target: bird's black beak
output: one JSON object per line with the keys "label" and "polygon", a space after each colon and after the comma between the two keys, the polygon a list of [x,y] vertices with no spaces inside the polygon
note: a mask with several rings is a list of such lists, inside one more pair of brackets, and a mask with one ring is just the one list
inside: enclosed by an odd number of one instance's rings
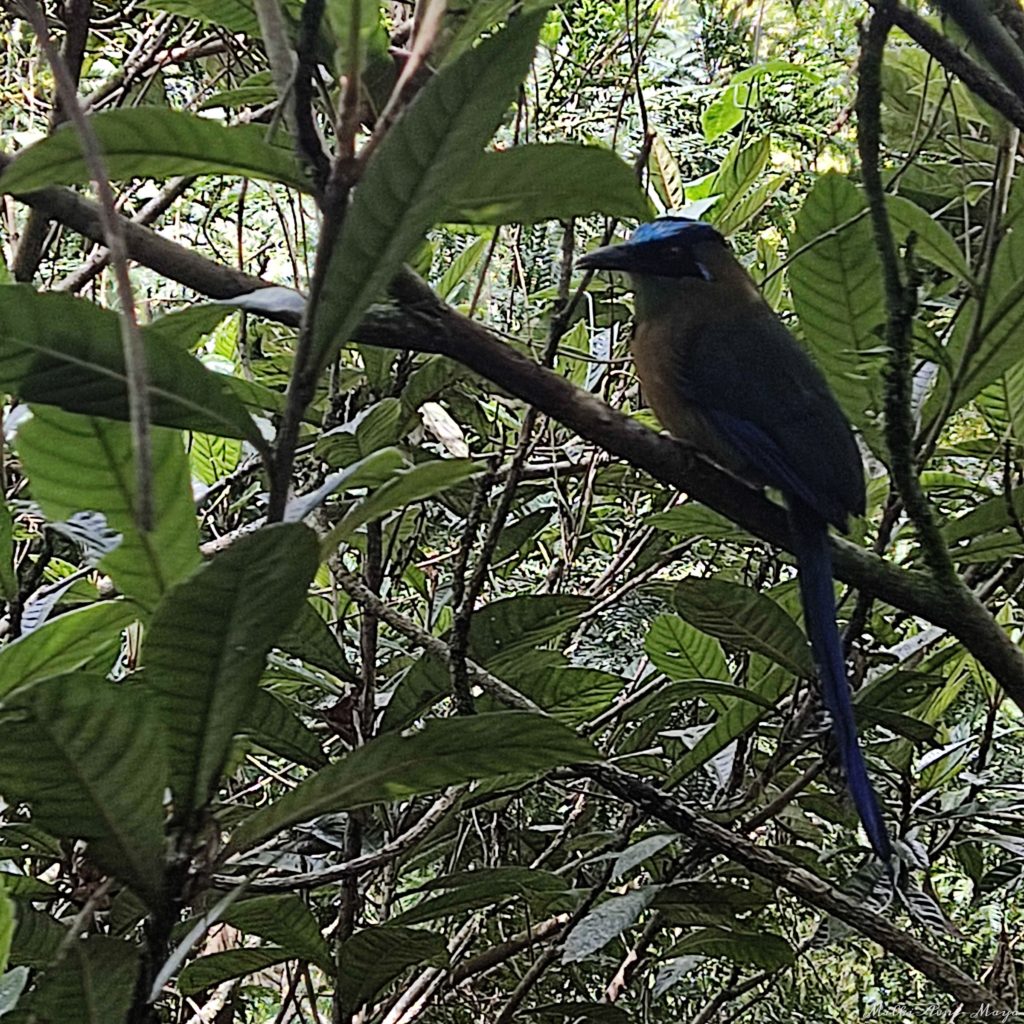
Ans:
{"label": "bird's black beak", "polygon": [[623,244],[602,247],[584,255],[577,262],[577,267],[586,270],[610,270],[629,271],[637,267],[636,247],[627,242]]}

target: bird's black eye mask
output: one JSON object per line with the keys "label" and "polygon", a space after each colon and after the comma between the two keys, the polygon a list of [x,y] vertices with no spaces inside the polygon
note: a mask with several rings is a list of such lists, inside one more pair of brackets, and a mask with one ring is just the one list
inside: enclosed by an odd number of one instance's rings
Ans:
{"label": "bird's black eye mask", "polygon": [[695,247],[709,243],[725,245],[724,237],[709,225],[680,218],[663,218],[639,227],[628,242],[595,250],[580,259],[577,265],[583,269],[606,270],[620,270],[631,274],[679,279],[715,280],[710,268],[695,256]]}
{"label": "bird's black eye mask", "polygon": [[654,242],[649,242],[637,245],[634,256],[635,264],[629,270],[634,273],[678,279],[691,278],[706,281],[713,281],[714,277],[707,265],[696,258],[691,244],[687,241],[670,238]]}

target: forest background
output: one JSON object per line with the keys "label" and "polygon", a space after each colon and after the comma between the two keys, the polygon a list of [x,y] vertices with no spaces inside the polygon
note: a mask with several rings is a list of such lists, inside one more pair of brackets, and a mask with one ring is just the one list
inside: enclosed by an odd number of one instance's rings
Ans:
{"label": "forest background", "polygon": [[[23,1],[0,22],[0,391],[5,392],[0,525],[0,1016],[7,1022],[507,1022],[930,1020],[1015,1012],[1024,872],[1021,604],[1024,575],[1024,191],[1018,173],[1024,112],[1024,14],[1009,0],[730,2],[235,0]],[[864,445],[869,511],[833,549],[860,730],[900,855],[894,879],[870,856],[834,765],[804,637],[782,509],[657,431],[627,358],[632,299],[623,282],[574,272],[574,257],[667,210],[711,220],[824,371]]]}

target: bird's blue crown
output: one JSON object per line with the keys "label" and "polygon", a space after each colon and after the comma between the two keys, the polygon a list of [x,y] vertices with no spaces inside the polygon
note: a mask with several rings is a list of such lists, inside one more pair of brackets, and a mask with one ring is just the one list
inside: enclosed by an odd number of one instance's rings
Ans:
{"label": "bird's blue crown", "polygon": [[672,240],[683,241],[690,245],[706,241],[722,241],[722,235],[708,223],[684,217],[665,216],[639,226],[632,234],[630,242],[634,244],[642,244]]}

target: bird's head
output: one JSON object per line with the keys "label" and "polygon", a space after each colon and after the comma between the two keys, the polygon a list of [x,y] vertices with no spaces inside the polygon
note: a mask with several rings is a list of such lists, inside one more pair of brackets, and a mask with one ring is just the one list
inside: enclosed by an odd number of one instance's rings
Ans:
{"label": "bird's head", "polygon": [[707,223],[683,217],[664,217],[641,225],[626,243],[599,248],[583,256],[576,264],[582,269],[624,271],[636,277],[652,276],[674,279],[692,279],[711,281],[717,279],[716,267],[724,257],[731,259],[725,240],[717,230]]}

